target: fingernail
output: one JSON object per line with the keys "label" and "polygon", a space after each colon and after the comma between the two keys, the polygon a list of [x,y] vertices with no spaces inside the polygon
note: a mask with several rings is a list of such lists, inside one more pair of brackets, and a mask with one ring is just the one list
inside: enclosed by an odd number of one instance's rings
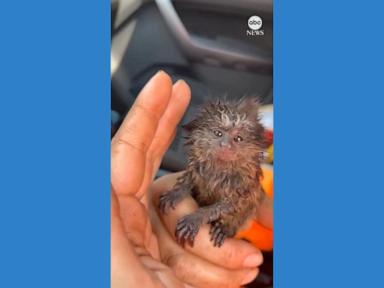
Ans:
{"label": "fingernail", "polygon": [[242,281],[241,285],[244,285],[249,283],[256,278],[257,274],[257,271],[259,270],[252,270],[247,273],[246,274]]}
{"label": "fingernail", "polygon": [[261,264],[262,260],[261,254],[256,253],[249,256],[244,260],[243,265],[245,267],[249,267],[251,268],[259,266]]}
{"label": "fingernail", "polygon": [[184,80],[182,79],[177,80],[179,81],[175,81],[177,82],[173,85],[175,86],[182,85],[182,84],[186,84]]}
{"label": "fingernail", "polygon": [[153,76],[156,77],[161,75],[165,75],[168,76],[168,75],[164,70],[160,70]]}

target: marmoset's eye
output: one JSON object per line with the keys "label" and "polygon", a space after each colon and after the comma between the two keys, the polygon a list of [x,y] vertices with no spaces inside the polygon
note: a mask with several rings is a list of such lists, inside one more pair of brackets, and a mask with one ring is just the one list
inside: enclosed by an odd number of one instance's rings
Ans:
{"label": "marmoset's eye", "polygon": [[221,131],[217,130],[214,130],[214,132],[215,136],[219,137],[223,137],[221,136],[223,135]]}
{"label": "marmoset's eye", "polygon": [[239,142],[243,141],[243,138],[240,136],[236,136],[234,139],[235,142]]}

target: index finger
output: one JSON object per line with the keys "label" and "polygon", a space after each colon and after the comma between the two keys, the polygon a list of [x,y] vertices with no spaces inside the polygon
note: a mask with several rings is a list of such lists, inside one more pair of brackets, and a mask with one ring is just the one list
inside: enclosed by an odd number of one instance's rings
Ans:
{"label": "index finger", "polygon": [[131,109],[125,118],[122,124],[112,140],[111,145],[111,179],[112,185],[117,194],[131,195],[137,192],[144,176],[146,154],[155,134],[160,119],[165,111],[171,96],[172,90],[172,80],[165,72],[160,71],[148,82],[140,93]]}

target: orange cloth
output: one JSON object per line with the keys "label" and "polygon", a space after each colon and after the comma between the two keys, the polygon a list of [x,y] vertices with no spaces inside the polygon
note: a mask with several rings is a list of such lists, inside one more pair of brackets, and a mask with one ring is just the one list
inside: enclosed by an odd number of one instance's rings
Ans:
{"label": "orange cloth", "polygon": [[[273,230],[265,227],[258,223],[257,221],[253,220],[249,228],[245,230],[240,231],[236,236],[238,238],[242,238],[247,240],[253,244],[260,249],[266,251],[271,251],[273,248]],[[263,169],[263,177],[261,183],[268,197],[273,198],[273,171],[270,169]]]}

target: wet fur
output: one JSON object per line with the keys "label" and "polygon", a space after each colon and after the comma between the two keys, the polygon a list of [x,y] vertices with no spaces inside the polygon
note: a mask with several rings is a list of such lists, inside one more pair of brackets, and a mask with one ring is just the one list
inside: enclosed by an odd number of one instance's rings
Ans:
{"label": "wet fur", "polygon": [[[183,244],[187,241],[192,245],[201,223],[211,223],[211,239],[215,246],[221,246],[225,238],[234,236],[239,228],[256,213],[257,209],[265,194],[262,189],[259,180],[262,174],[260,166],[264,149],[264,129],[259,120],[257,100],[250,98],[246,98],[237,102],[219,101],[207,104],[193,121],[184,126],[188,133],[186,140],[186,145],[188,149],[188,164],[185,172],[178,180],[173,189],[160,197],[160,208],[164,213],[171,207],[175,207],[186,195],[191,194],[198,203],[200,208],[194,213],[186,216],[179,220],[175,233],[177,240]],[[213,130],[232,131],[238,131],[244,139],[234,147],[235,161],[225,161],[213,156],[217,148],[217,137],[213,134]]]}

